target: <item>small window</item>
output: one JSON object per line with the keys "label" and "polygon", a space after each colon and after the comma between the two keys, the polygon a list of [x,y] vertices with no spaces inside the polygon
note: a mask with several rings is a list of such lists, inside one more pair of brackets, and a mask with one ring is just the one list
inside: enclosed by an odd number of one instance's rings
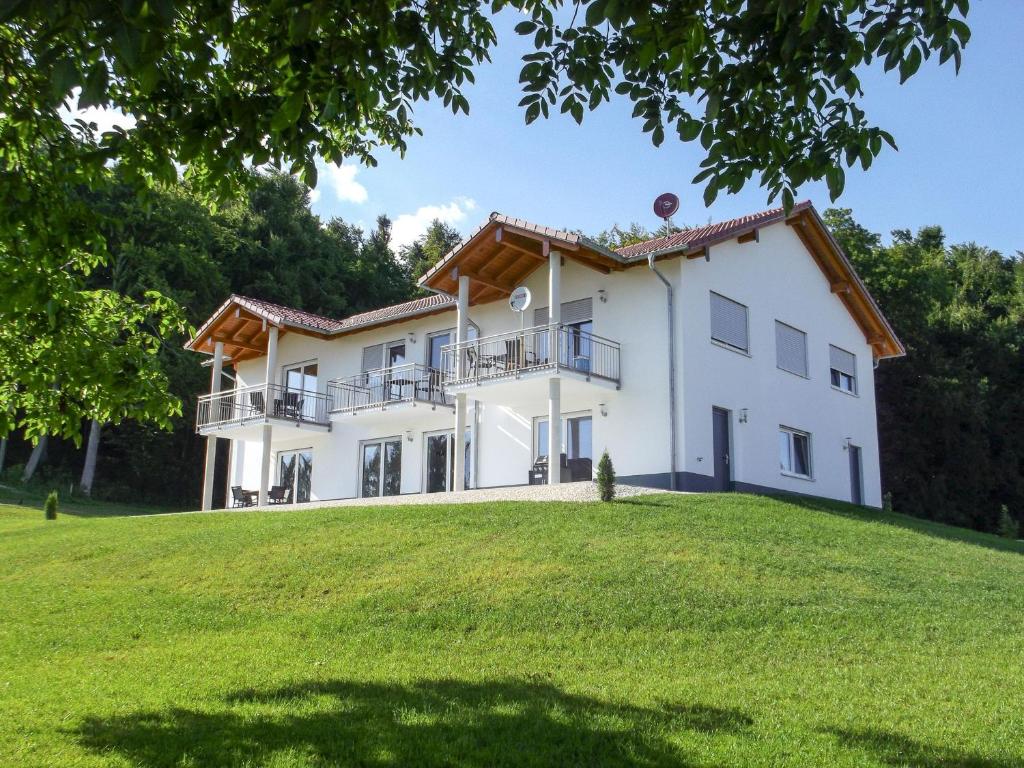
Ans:
{"label": "small window", "polygon": [[832,386],[850,394],[857,394],[856,367],[856,359],[855,355],[830,344],[830,374]]}
{"label": "small window", "polygon": [[805,333],[780,321],[776,321],[775,328],[777,363],[777,367],[805,378],[808,376],[807,350],[807,338]]}
{"label": "small window", "polygon": [[812,477],[810,442],[810,434],[780,426],[779,434],[780,467],[781,473],[809,479]]}
{"label": "small window", "polygon": [[745,353],[749,352],[748,331],[748,307],[716,293],[710,292],[711,336],[712,340]]}

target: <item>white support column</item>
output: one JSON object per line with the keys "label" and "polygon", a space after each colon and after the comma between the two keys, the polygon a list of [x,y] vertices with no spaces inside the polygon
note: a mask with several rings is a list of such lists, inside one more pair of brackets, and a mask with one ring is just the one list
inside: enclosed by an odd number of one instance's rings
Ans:
{"label": "white support column", "polygon": [[[466,392],[458,392],[455,397],[455,446],[453,450],[455,454],[452,458],[452,471],[453,475],[452,490],[466,490],[466,452],[464,440],[466,439]],[[464,274],[459,274],[458,324],[455,333],[456,344],[460,344],[469,339],[469,278]],[[456,378],[462,379],[466,356],[465,352],[460,345],[459,353],[456,357]]]}
{"label": "white support column", "polygon": [[456,400],[453,451],[453,491],[465,490],[465,434],[467,426],[467,397],[465,393],[456,393]]}
{"label": "white support column", "polygon": [[[460,275],[458,276],[456,344],[461,344],[468,340],[468,313],[470,280],[468,276]],[[464,363],[466,356],[465,352],[460,348],[456,358],[456,378],[462,379]]]}
{"label": "white support column", "polygon": [[[202,511],[208,511],[212,509],[217,448],[217,438],[214,434],[206,437],[206,459],[204,475],[202,506]],[[216,341],[214,348],[214,353],[211,374],[211,382],[210,393],[216,396],[221,390],[223,363],[224,342]],[[220,404],[214,400],[209,407],[219,410]]]}
{"label": "white support column", "polygon": [[[556,376],[549,379],[548,428],[548,484],[560,484],[561,465],[560,460],[562,440],[560,390],[560,379]],[[560,334],[558,327],[561,321],[561,253],[549,250],[549,289],[548,322],[552,328],[550,339],[550,354],[557,367],[561,359],[559,346]]]}
{"label": "white support column", "polygon": [[[278,328],[274,326],[269,326],[268,331],[267,359],[266,366],[266,388],[264,398],[265,413],[269,413],[273,405],[274,394],[270,387],[276,383],[277,365]],[[261,507],[268,504],[268,492],[270,487],[272,442],[272,425],[268,423],[263,426],[262,435],[262,458],[260,482],[258,493],[258,502]]]}
{"label": "white support column", "polygon": [[549,348],[550,360],[553,364],[556,371],[561,361],[559,345],[561,335],[558,326],[561,321],[561,254],[556,251],[549,251],[545,240],[545,250],[548,250],[549,288],[548,323],[550,327],[548,344]]}
{"label": "white support column", "polygon": [[268,493],[270,485],[271,464],[272,452],[272,425],[266,423],[262,428],[262,458],[260,484],[258,495],[258,505],[263,506],[268,505]]}
{"label": "white support column", "polygon": [[[455,400],[453,475],[452,491],[465,490],[465,453],[464,444],[467,421],[467,399],[465,393],[456,393]],[[460,345],[469,338],[468,336],[469,277],[459,274],[458,284],[456,343]],[[463,368],[466,355],[460,346],[456,361],[456,375],[460,380],[464,373]]]}
{"label": "white support column", "polygon": [[560,484],[560,474],[561,466],[560,459],[562,436],[560,393],[560,378],[554,377],[549,379],[548,436],[548,485]]}
{"label": "white support column", "polygon": [[548,251],[549,284],[549,315],[548,322],[552,324],[556,324],[561,322],[561,296],[560,292],[561,280],[561,254],[557,251]]}

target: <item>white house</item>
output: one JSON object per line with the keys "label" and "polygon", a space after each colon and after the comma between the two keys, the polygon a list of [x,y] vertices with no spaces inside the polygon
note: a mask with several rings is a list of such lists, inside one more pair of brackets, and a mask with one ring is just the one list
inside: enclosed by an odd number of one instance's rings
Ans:
{"label": "white house", "polygon": [[[493,213],[475,233],[450,252],[420,282],[432,295],[337,321],[241,296],[231,296],[186,346],[212,357],[212,393],[199,399],[197,429],[202,435],[230,440],[229,485],[257,495],[260,502],[321,500],[589,479],[601,451],[609,451],[621,482],[687,490],[776,490],[881,505],[873,370],[880,360],[904,354],[903,346],[812,206],[803,202],[787,214],[780,208],[610,251],[580,235]],[[212,505],[216,439],[208,441],[204,509]],[[524,313],[512,310],[509,297],[518,287],[528,288],[533,300]],[[223,365],[234,368],[233,388],[221,390]],[[546,471],[546,456],[559,455],[558,471]]]}

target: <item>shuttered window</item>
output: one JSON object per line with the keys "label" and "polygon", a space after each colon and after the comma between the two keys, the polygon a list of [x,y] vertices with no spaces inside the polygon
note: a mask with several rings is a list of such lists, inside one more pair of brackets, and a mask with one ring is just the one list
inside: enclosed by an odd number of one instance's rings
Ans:
{"label": "shuttered window", "polygon": [[856,378],[856,360],[855,355],[830,344],[829,350],[830,354],[830,368],[831,382],[834,387],[855,395],[857,391]]}
{"label": "shuttered window", "polygon": [[710,295],[711,339],[745,352],[749,352],[748,331],[748,310],[746,306],[711,291]]}
{"label": "shuttered window", "polygon": [[[561,303],[561,322],[566,325],[572,325],[592,320],[592,297]],[[546,325],[548,321],[548,306],[535,308],[534,325]]]}
{"label": "shuttered window", "polygon": [[806,378],[808,374],[807,353],[807,339],[805,333],[777,320],[775,326],[777,365],[780,369],[793,373]]}
{"label": "shuttered window", "polygon": [[383,359],[384,347],[383,343],[363,348],[361,370],[364,372],[379,369],[383,367]]}

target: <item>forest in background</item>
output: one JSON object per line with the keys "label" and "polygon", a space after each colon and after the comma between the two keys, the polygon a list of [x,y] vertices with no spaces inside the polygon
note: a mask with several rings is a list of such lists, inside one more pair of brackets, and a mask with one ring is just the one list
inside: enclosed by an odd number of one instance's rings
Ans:
{"label": "forest in background", "polygon": [[[856,223],[849,209],[829,209],[824,217],[907,347],[907,358],[883,363],[875,373],[884,487],[897,511],[986,531],[998,530],[1003,505],[1019,522],[1024,512],[1024,358],[1024,264],[1019,253],[1013,258],[976,244],[948,245],[940,226],[893,231],[890,243]],[[105,232],[113,258],[108,266],[90,276],[91,283],[134,297],[156,289],[184,306],[191,324],[200,325],[232,291],[334,317],[342,317],[417,296],[415,280],[459,239],[457,231],[436,221],[419,241],[397,253],[391,246],[390,220],[382,215],[368,232],[336,218],[325,222],[310,211],[308,188],[288,175],[260,175],[246,196],[212,211],[184,185],[152,193],[143,202],[126,185],[90,201],[103,221],[110,223]],[[198,507],[205,444],[194,432],[196,395],[208,389],[208,374],[199,356],[182,349],[185,338],[168,339],[160,352],[161,363],[183,410],[170,431],[130,421],[101,428],[92,494],[96,498],[181,508]],[[29,484],[78,493],[87,446],[49,438]],[[5,485],[20,484],[33,447],[16,432],[6,443],[2,475]],[[596,239],[614,248],[653,234],[637,224],[600,233]]]}

